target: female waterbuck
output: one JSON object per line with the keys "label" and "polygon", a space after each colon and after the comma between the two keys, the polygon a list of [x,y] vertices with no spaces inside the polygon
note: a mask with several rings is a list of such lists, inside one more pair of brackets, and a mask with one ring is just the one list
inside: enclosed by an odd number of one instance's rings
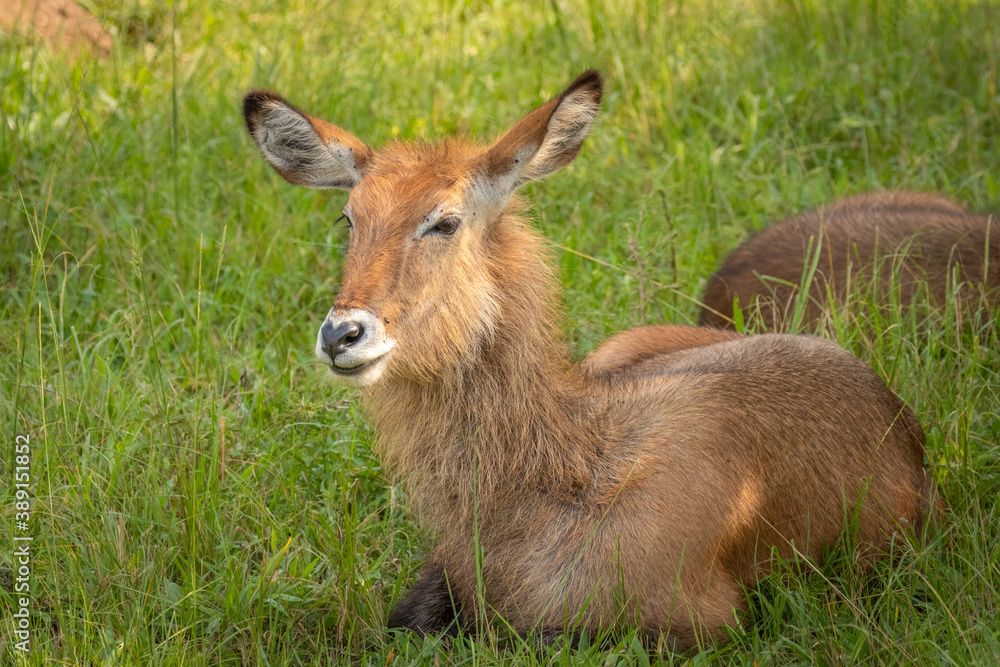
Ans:
{"label": "female waterbuck", "polygon": [[854,282],[855,291],[871,289],[876,303],[890,304],[898,288],[899,304],[908,305],[923,291],[933,304],[944,305],[950,283],[959,288],[959,298],[976,308],[983,297],[988,307],[996,304],[1000,289],[1000,219],[968,212],[964,206],[939,195],[905,192],[885,192],[854,196],[824,208],[781,221],[750,238],[730,254],[708,282],[702,302],[701,324],[716,327],[733,327],[735,298],[746,321],[759,309],[762,324],[770,330],[783,330],[790,322],[802,286],[803,274],[816,267],[806,290],[809,301],[801,306],[805,324],[813,326],[828,312],[830,296],[842,308]]}
{"label": "female waterbuck", "polygon": [[396,605],[388,624],[430,634],[458,626],[473,630],[498,615],[522,633],[639,626],[649,638],[665,634],[674,647],[685,650],[721,634],[746,604],[741,587],[769,569],[775,557],[818,556],[841,536],[853,515],[860,558],[869,561],[887,552],[897,530],[921,530],[936,504],[923,465],[923,434],[911,411],[861,362],[825,339],[779,335],[745,337],[731,332],[668,326],[642,328],[615,336],[582,365],[574,366],[558,330],[559,298],[545,243],[519,214],[518,186],[554,172],[575,158],[598,112],[603,79],[589,71],[488,146],[452,139],[436,143],[392,143],[376,151],[339,127],[303,113],[275,94],[256,90],[245,97],[247,128],[267,161],[292,184],[350,189],[344,212],[351,227],[340,290],[318,334],[315,353],[335,377],[361,389],[387,467],[405,482],[418,515],[433,528],[438,539],[417,585]]}

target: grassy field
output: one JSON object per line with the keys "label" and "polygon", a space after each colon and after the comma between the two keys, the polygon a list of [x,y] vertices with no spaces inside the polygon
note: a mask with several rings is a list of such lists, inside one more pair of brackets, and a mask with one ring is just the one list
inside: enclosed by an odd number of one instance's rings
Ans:
{"label": "grassy field", "polygon": [[[248,87],[269,87],[377,145],[391,137],[431,139],[464,132],[488,139],[592,65],[607,75],[604,113],[577,160],[563,172],[526,188],[536,224],[553,243],[566,298],[565,332],[579,357],[612,332],[643,323],[694,322],[703,282],[728,250],[771,220],[852,193],[893,188],[942,191],[983,210],[1000,210],[1000,3],[968,0],[724,0],[499,2],[414,0],[407,2],[222,2],[95,1],[86,3],[116,35],[111,58],[73,57],[16,37],[0,35],[0,415],[4,453],[0,467],[0,520],[5,540],[24,533],[15,526],[14,437],[30,437],[33,650],[26,657],[14,650],[11,548],[0,555],[2,664],[129,665],[526,664],[605,665],[683,662],[682,657],[644,651],[634,636],[537,653],[501,632],[449,642],[388,635],[382,628],[391,605],[412,581],[432,538],[411,522],[404,492],[388,482],[370,448],[374,435],[347,391],[327,385],[312,362],[315,334],[336,289],[345,229],[334,224],[346,195],[289,187],[261,161],[243,128],[238,101]],[[812,576],[773,577],[747,593],[752,609],[729,642],[695,656],[696,664],[999,664],[1000,658],[1000,316],[971,324],[946,311],[863,323],[848,314],[824,332],[865,360],[914,408],[927,432],[929,464],[950,509],[950,550],[939,541],[865,577],[835,561]]]}

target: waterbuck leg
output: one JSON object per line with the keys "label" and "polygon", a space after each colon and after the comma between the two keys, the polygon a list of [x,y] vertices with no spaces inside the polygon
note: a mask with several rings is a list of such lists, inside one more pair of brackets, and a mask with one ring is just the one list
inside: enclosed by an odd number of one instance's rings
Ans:
{"label": "waterbuck leg", "polygon": [[388,629],[406,629],[422,635],[445,633],[455,635],[463,624],[461,608],[453,597],[444,568],[434,563],[428,563],[422,570],[419,580],[406,594],[402,596],[388,618],[387,625]]}

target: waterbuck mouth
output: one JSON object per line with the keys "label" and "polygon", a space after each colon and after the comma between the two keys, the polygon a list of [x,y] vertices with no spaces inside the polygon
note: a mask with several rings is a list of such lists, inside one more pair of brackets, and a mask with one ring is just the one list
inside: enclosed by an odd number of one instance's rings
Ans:
{"label": "waterbuck mouth", "polygon": [[395,345],[395,340],[387,337],[383,324],[377,316],[364,310],[353,309],[345,311],[331,310],[318,332],[315,353],[318,359],[328,366],[337,379],[353,386],[368,386],[381,376],[390,353]]}
{"label": "waterbuck mouth", "polygon": [[368,369],[385,361],[388,355],[384,354],[376,358],[360,362],[350,366],[340,366],[335,359],[330,367],[332,372],[337,376],[352,377],[356,377]]}
{"label": "waterbuck mouth", "polygon": [[[356,355],[340,354],[329,367],[334,377],[339,381],[354,387],[365,387],[371,385],[381,377],[389,357],[394,341],[387,341],[389,349],[373,358],[357,362],[349,366],[341,365],[341,357]],[[346,361],[355,361],[351,359]]]}

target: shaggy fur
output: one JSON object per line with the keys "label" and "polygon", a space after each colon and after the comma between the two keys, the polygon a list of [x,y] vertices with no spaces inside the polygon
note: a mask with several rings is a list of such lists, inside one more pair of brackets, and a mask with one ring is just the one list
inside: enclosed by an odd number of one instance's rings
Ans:
{"label": "shaggy fur", "polygon": [[949,280],[954,280],[952,268],[957,266],[957,280],[964,284],[960,296],[975,307],[984,295],[988,304],[995,305],[1000,295],[1000,218],[970,213],[960,204],[939,195],[904,192],[882,192],[851,197],[827,207],[779,222],[751,238],[733,251],[707,283],[700,320],[701,325],[730,328],[733,324],[733,301],[737,296],[746,321],[759,306],[762,321],[769,330],[782,330],[795,307],[810,241],[819,246],[820,258],[809,291],[806,324],[816,324],[828,310],[828,289],[842,304],[851,281],[864,285],[874,282],[875,297],[888,304],[894,281],[899,287],[901,304],[911,303],[923,285],[933,304],[944,304]]}
{"label": "shaggy fur", "polygon": [[[650,639],[666,632],[672,645],[685,651],[723,634],[746,604],[741,588],[769,570],[773,557],[818,556],[845,533],[845,516],[857,515],[858,555],[867,562],[886,553],[899,530],[921,530],[930,513],[941,510],[923,467],[923,434],[911,411],[862,363],[831,342],[814,338],[777,335],[746,337],[730,332],[671,326],[642,328],[614,337],[580,366],[573,365],[559,329],[559,293],[544,241],[521,218],[513,191],[521,181],[560,167],[575,156],[600,103],[601,79],[588,72],[556,98],[518,123],[490,148],[455,139],[432,145],[395,143],[370,154],[347,204],[354,223],[334,314],[360,309],[376,314],[396,343],[380,377],[362,391],[387,469],[406,485],[413,510],[436,532],[437,542],[420,581],[398,604],[388,623],[426,634],[461,626],[472,631],[499,615],[523,633],[639,626]],[[435,233],[423,221],[439,211],[462,219],[454,233]],[[482,551],[482,589],[477,585],[476,538]]]}

